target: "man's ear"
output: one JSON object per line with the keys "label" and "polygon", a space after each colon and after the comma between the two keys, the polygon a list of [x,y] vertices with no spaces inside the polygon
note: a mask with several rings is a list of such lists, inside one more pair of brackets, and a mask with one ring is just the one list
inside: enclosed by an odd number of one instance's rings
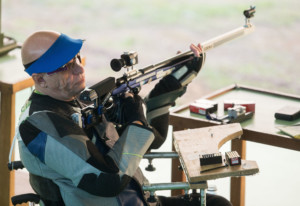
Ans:
{"label": "man's ear", "polygon": [[44,78],[44,74],[42,73],[34,73],[33,72],[32,77],[36,85],[39,85],[40,87],[47,88],[46,82]]}

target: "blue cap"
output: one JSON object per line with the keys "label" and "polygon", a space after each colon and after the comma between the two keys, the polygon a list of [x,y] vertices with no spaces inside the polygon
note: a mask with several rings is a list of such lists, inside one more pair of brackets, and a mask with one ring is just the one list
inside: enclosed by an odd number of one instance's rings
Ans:
{"label": "blue cap", "polygon": [[64,34],[61,34],[48,50],[39,58],[35,61],[25,70],[30,76],[34,73],[43,73],[50,72],[54,71],[70,61],[79,52],[82,46],[83,42],[83,40],[79,39],[75,39],[71,38]]}

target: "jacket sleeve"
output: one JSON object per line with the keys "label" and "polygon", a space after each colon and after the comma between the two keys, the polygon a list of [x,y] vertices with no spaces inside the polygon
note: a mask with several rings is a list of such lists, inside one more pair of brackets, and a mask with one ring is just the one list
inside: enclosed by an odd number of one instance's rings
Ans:
{"label": "jacket sleeve", "polygon": [[[74,186],[82,189],[94,195],[109,197],[117,195],[126,185],[129,182],[130,176],[123,173],[119,168],[118,163],[109,155],[102,155],[91,141],[86,136],[81,128],[68,119],[51,112],[40,112],[34,114],[21,124],[19,129],[22,139],[28,150],[44,164],[65,178],[71,180]],[[34,173],[34,171],[29,171]]]}
{"label": "jacket sleeve", "polygon": [[154,135],[151,129],[147,127],[142,126],[134,124],[130,124],[124,131],[119,139],[113,147],[108,154],[116,163],[120,169],[119,173],[121,177],[125,175],[132,177],[135,173],[143,156],[149,148],[154,139]]}

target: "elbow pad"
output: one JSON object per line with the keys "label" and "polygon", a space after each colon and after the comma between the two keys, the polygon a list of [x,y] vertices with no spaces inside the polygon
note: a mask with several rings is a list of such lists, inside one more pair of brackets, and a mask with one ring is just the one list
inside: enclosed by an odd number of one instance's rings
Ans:
{"label": "elbow pad", "polygon": [[146,127],[138,125],[129,125],[122,134],[122,135],[112,148],[107,155],[112,158],[119,168],[119,173],[120,177],[126,175],[132,177],[135,173],[143,156],[146,152],[153,141],[154,137],[152,130]]}

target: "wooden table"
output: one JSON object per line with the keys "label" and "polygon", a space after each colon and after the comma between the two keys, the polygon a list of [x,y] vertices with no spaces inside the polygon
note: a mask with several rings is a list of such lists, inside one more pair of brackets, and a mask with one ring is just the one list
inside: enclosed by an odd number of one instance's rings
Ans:
{"label": "wooden table", "polygon": [[[232,149],[238,152],[242,159],[246,159],[246,140],[298,151],[300,151],[300,141],[282,134],[276,128],[277,125],[290,125],[299,123],[300,119],[290,122],[277,120],[274,118],[274,114],[277,110],[286,105],[300,105],[300,96],[293,95],[264,90],[240,85],[232,85],[201,98],[210,99],[219,102],[219,106],[222,105],[224,100],[233,99],[246,100],[255,102],[255,114],[253,118],[242,123],[243,133],[241,140],[233,140],[231,144]],[[173,125],[173,130],[176,131],[183,130],[189,128],[198,128],[221,124],[217,122],[206,120],[204,116],[190,113],[188,108],[189,104],[178,108],[172,111],[170,117],[170,124]],[[234,206],[245,206],[245,177],[240,177],[238,178],[231,178],[231,195],[230,200]],[[184,176],[182,172],[178,172],[179,161],[174,159],[172,162],[172,182],[184,181]],[[173,195],[178,194],[174,192]]]}
{"label": "wooden table", "polygon": [[17,92],[29,87],[33,87],[33,80],[24,72],[24,68],[20,57],[20,51],[21,50],[17,49],[12,51],[8,54],[0,58],[0,92],[1,96],[0,101],[1,106],[0,117],[0,149],[1,153],[0,158],[0,183],[1,187],[0,198],[0,206],[6,206],[11,205],[10,201],[10,197],[14,195],[14,172],[9,172],[7,167],[9,151],[15,132],[15,100]]}

